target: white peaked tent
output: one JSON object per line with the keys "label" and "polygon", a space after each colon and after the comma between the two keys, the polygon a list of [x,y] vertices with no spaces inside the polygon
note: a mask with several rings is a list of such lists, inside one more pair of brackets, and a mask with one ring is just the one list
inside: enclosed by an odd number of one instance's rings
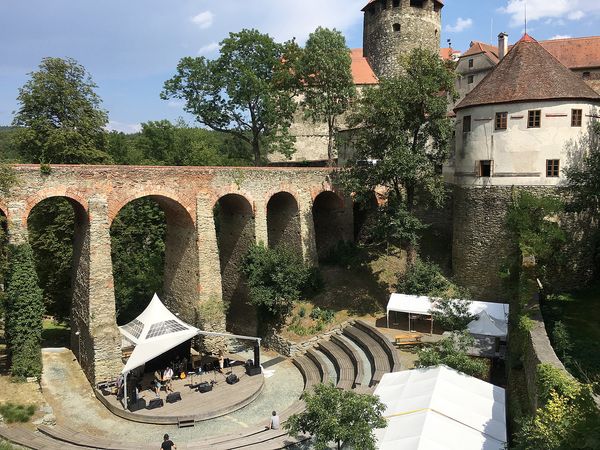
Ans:
{"label": "white peaked tent", "polygon": [[506,338],[507,334],[507,326],[506,322],[497,320],[493,318],[484,310],[477,315],[476,319],[468,324],[468,330],[471,334]]}
{"label": "white peaked tent", "polygon": [[167,309],[155,293],[152,300],[145,310],[134,320],[123,326],[119,327],[121,334],[136,346],[122,371],[123,375],[199,334],[198,329],[184,322]]}
{"label": "white peaked tent", "polygon": [[491,384],[443,366],[424,368],[385,374],[374,392],[386,407],[384,414],[387,420],[387,428],[375,430],[379,450],[503,450],[507,441],[505,403],[505,390]]}

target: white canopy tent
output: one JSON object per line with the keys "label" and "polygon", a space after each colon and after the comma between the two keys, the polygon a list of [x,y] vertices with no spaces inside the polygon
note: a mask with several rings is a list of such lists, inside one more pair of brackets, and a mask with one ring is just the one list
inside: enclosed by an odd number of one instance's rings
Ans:
{"label": "white canopy tent", "polygon": [[123,326],[119,327],[121,334],[135,345],[134,349],[122,371],[125,374],[199,334],[200,330],[184,322],[166,308],[155,293],[151,302],[137,318]]}
{"label": "white canopy tent", "polygon": [[[431,316],[431,309],[436,299],[425,296],[421,296],[393,293],[390,297],[387,307],[387,325],[389,329],[389,320],[390,312],[396,312],[409,313],[409,319],[411,314],[424,315]],[[508,304],[477,301],[471,301],[469,310],[470,314],[478,316],[481,313],[485,311],[488,316],[492,319],[495,327],[500,330],[507,329],[509,306]]]}
{"label": "white canopy tent", "polygon": [[497,320],[493,318],[484,310],[477,315],[476,319],[469,323],[467,327],[468,331],[472,334],[486,336],[491,336],[501,338],[506,338],[507,334],[507,323],[504,321]]}
{"label": "white canopy tent", "polygon": [[433,367],[385,374],[373,394],[379,396],[386,408],[384,415],[387,419],[387,427],[375,431],[379,450],[437,450],[443,448],[449,450],[503,450],[507,440],[505,406],[505,390],[491,384],[443,366]]}

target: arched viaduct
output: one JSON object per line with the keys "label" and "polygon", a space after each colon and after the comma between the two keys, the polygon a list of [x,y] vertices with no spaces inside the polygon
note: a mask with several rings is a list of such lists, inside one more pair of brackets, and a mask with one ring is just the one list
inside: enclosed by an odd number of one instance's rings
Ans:
{"label": "arched viaduct", "polygon": [[338,241],[353,239],[353,210],[351,200],[336,189],[332,182],[330,169],[312,168],[249,168],[52,165],[51,174],[42,174],[38,165],[16,165],[18,182],[7,198],[0,198],[0,210],[7,218],[9,242],[15,245],[28,240],[27,223],[29,212],[39,202],[52,197],[65,197],[74,207],[76,219],[74,246],[71,327],[73,348],[91,383],[114,377],[121,369],[121,341],[116,322],[110,228],[112,221],[126,204],[138,198],[149,197],[157,201],[165,213],[167,225],[163,294],[165,303],[189,322],[202,326],[203,318],[199,316],[198,307],[210,299],[232,301],[242,285],[239,269],[242,250],[253,241],[272,246],[283,242],[298,249],[306,260],[316,264],[319,257]]}

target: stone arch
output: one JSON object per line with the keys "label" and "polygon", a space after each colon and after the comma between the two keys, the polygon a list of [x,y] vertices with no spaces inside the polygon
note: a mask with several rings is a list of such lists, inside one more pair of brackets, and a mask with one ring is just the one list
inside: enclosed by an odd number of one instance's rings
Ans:
{"label": "stone arch", "polygon": [[[125,206],[140,199],[149,199],[155,202],[164,213],[166,224],[163,280],[162,281],[162,292],[158,292],[162,301],[173,311],[179,313],[181,319],[194,324],[196,319],[195,310],[197,303],[199,276],[199,267],[198,244],[194,213],[195,209],[185,205],[172,192],[158,191],[137,192],[125,200],[120,200],[109,207],[109,223],[111,224]],[[148,303],[151,299],[152,293],[148,293]]]}
{"label": "stone arch", "polygon": [[117,197],[112,201],[109,202],[109,226],[124,206],[138,199],[146,197],[150,198],[156,201],[165,212],[171,212],[174,219],[178,219],[183,223],[190,224],[195,224],[196,220],[195,213],[195,199],[181,199],[179,195],[174,191],[166,189],[146,189],[124,197]]}
{"label": "stone arch", "polygon": [[42,190],[27,198],[23,212],[22,221],[23,227],[27,227],[27,221],[32,209],[42,201],[52,198],[62,197],[67,199],[73,206],[76,213],[83,211],[87,214],[88,208],[88,201],[85,195],[79,191],[62,186],[58,187]]}
{"label": "stone arch", "polygon": [[239,194],[230,193],[224,195],[218,199],[213,210],[221,273],[222,291],[223,299],[229,306],[226,319],[226,329],[241,333],[256,333],[255,321],[250,319],[255,317],[255,310],[247,304],[248,292],[246,282],[241,270],[243,260],[249,249],[255,242],[255,224],[253,207],[247,198]]}
{"label": "stone arch", "polygon": [[300,220],[299,205],[295,196],[289,192],[285,191],[281,191],[272,195],[267,203],[267,222],[268,244],[270,248],[283,244],[291,248],[301,254],[302,250]]}
{"label": "stone arch", "polygon": [[326,190],[321,192],[314,198],[312,210],[315,232],[315,238],[318,258],[321,260],[327,257],[330,252],[340,241],[351,240],[351,230],[347,227],[352,225],[348,221],[344,199],[335,192]]}

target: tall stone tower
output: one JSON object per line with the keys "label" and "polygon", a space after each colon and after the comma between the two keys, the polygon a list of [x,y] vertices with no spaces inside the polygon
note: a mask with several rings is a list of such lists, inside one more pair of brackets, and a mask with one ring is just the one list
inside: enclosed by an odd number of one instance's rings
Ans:
{"label": "tall stone tower", "polygon": [[363,49],[364,55],[378,77],[389,77],[398,74],[399,68],[399,57],[418,47],[429,49],[437,53],[440,47],[441,15],[443,0],[369,0],[368,4],[363,8],[364,14]]}

